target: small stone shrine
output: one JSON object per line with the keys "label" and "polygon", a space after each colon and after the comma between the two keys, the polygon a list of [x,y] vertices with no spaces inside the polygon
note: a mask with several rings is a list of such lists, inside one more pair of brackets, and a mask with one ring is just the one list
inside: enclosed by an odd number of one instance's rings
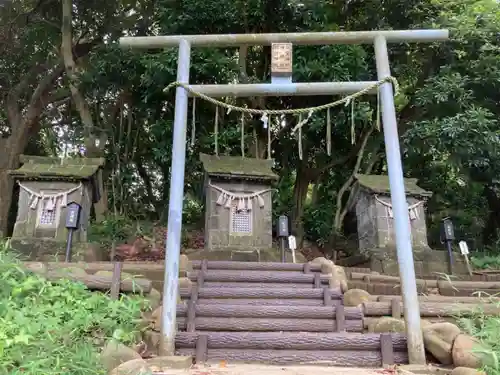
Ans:
{"label": "small stone shrine", "polygon": [[273,160],[247,158],[228,156],[215,156],[200,154],[201,159],[205,173],[205,197],[206,201],[205,224],[205,250],[213,251],[248,252],[257,251],[260,255],[260,250],[268,250],[272,248],[272,182],[277,180],[278,176],[272,172]]}
{"label": "small stone shrine", "polygon": [[54,251],[64,251],[68,231],[65,227],[66,215],[66,207],[73,202],[81,205],[81,213],[78,231],[74,231],[73,240],[75,248],[79,248],[78,243],[87,243],[87,234],[91,211],[93,204],[108,197],[101,197],[102,191],[102,168],[105,159],[95,158],[61,159],[59,158],[21,155],[20,160],[22,165],[19,169],[8,172],[19,184],[19,195],[17,216],[12,237],[12,243],[14,248],[24,254],[30,253],[30,258],[42,258],[49,253],[53,255]]}
{"label": "small stone shrine", "polygon": [[[359,251],[370,259],[370,268],[374,271],[382,272],[386,274],[398,274],[399,270],[397,261],[394,219],[391,200],[389,180],[388,175],[366,175],[358,174],[348,205],[356,211]],[[411,178],[404,178],[410,222],[416,275],[431,275],[437,272],[447,273],[448,257],[446,251],[435,251],[428,246],[425,212],[425,203],[432,196],[432,192],[427,191],[417,186],[417,179]],[[466,272],[463,263],[456,253],[454,269],[458,273]]]}

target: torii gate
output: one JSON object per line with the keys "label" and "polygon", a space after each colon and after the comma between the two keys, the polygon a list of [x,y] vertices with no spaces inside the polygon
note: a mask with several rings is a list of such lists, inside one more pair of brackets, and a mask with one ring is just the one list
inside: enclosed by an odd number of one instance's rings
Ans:
{"label": "torii gate", "polygon": [[[120,37],[120,46],[141,49],[178,47],[177,81],[189,86],[191,47],[231,47],[265,45],[276,43],[289,43],[305,45],[350,44],[374,44],[378,80],[390,78],[390,65],[386,43],[425,42],[446,41],[449,37],[449,30],[396,30],[390,31],[334,32],[243,34],[155,36],[149,37]],[[412,249],[411,236],[405,191],[395,109],[393,86],[387,81],[381,85],[379,90],[382,109],[382,117],[395,227],[397,252],[406,325],[409,360],[411,364],[425,364],[425,357],[420,320],[420,314]],[[176,91],[170,188],[163,301],[162,334],[161,350],[163,355],[172,355],[175,349],[177,291],[178,287],[178,267],[180,254],[186,145],[186,133],[188,110],[188,91],[181,87],[177,87]],[[318,95],[351,94],[371,86],[377,82],[331,82],[293,83],[289,80],[276,81],[270,84],[190,85],[191,90],[213,97],[231,96],[235,97],[264,96]]]}

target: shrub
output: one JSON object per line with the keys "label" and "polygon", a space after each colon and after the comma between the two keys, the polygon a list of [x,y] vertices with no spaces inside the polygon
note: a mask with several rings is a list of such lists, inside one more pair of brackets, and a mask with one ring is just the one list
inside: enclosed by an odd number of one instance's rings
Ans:
{"label": "shrub", "polygon": [[[466,333],[478,339],[486,347],[491,349],[484,353],[485,349],[481,349],[482,354],[491,359],[492,364],[494,364],[494,367],[484,369],[488,375],[500,375],[499,365],[500,353],[500,316],[494,316],[483,314],[480,303],[471,316],[465,317],[458,317],[457,322],[460,328]],[[492,303],[499,303],[495,301],[489,301],[488,297],[484,297],[485,302]]]}
{"label": "shrub", "polygon": [[99,362],[99,350],[106,340],[112,337],[126,344],[133,342],[136,338],[142,301],[135,297],[123,296],[116,301],[101,293],[90,292],[83,284],[64,280],[57,282],[50,282],[42,277],[22,269],[19,262],[8,252],[8,247],[5,243],[0,250],[0,374],[11,375],[88,375],[106,374]]}

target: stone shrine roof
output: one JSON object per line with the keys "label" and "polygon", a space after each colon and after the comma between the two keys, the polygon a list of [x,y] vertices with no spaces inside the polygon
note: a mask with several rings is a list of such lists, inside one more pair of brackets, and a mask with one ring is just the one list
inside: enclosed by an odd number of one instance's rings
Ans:
{"label": "stone shrine roof", "polygon": [[259,180],[277,180],[278,176],[272,171],[274,160],[265,159],[247,158],[236,156],[216,156],[205,154],[200,154],[200,159],[203,164],[203,167],[209,176],[215,176],[225,178],[252,179]]}
{"label": "stone shrine roof", "polygon": [[83,180],[91,177],[104,165],[105,161],[103,158],[72,158],[62,159],[55,157],[48,157],[21,155],[20,158],[22,165],[19,169],[9,171],[10,175],[18,179],[41,180]]}
{"label": "stone shrine roof", "polygon": [[[385,175],[372,175],[356,174],[357,184],[365,189],[370,191],[376,194],[390,194],[389,176]],[[406,194],[409,195],[424,197],[432,197],[432,192],[423,189],[418,186],[416,178],[404,178],[405,190]]]}

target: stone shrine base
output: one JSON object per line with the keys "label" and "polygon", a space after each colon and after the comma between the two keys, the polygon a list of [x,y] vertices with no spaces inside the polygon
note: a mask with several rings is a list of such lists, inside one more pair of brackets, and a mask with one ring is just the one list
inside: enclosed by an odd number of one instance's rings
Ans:
{"label": "stone shrine base", "polygon": [[[10,244],[12,249],[19,255],[22,260],[47,262],[50,261],[65,261],[66,243],[48,239],[35,239],[31,238],[27,239],[13,238]],[[76,262],[80,261],[87,262],[105,261],[109,260],[107,252],[103,250],[99,244],[87,243],[77,243],[72,244],[72,261]]]}
{"label": "stone shrine base", "polygon": [[[246,251],[238,250],[232,250],[230,249],[213,251],[215,250],[186,250],[185,254],[189,257],[190,260],[203,260],[205,259],[211,261],[236,261],[259,262],[281,262],[281,250],[275,248],[271,248],[266,250],[250,250]],[[302,263],[306,262],[304,256],[296,249],[296,263]],[[293,262],[291,251],[286,251],[286,261],[289,263]]]}
{"label": "stone shrine base", "polygon": [[[66,243],[47,239],[34,239],[32,238],[26,239],[15,238],[11,240],[11,248],[20,256],[21,260],[26,261],[56,262],[57,261],[65,261]],[[275,248],[243,251],[239,249],[213,250],[201,250],[187,249],[181,252],[189,256],[190,261],[191,260],[231,261],[264,262],[281,262],[281,250]],[[72,262],[104,262],[109,261],[109,255],[107,249],[103,249],[101,245],[93,243],[74,243],[72,247]],[[306,262],[305,257],[298,251],[296,251],[296,263],[302,263]],[[286,251],[286,261],[289,263],[293,262],[291,251]]]}
{"label": "stone shrine base", "polygon": [[[416,277],[431,276],[436,276],[436,274],[449,274],[448,265],[448,253],[443,250],[441,251],[428,248],[414,248],[413,252]],[[387,275],[399,275],[399,269],[396,250],[395,248],[379,248],[369,252],[369,267],[374,271]],[[468,273],[465,261],[460,253],[453,252],[453,275],[467,275]]]}

